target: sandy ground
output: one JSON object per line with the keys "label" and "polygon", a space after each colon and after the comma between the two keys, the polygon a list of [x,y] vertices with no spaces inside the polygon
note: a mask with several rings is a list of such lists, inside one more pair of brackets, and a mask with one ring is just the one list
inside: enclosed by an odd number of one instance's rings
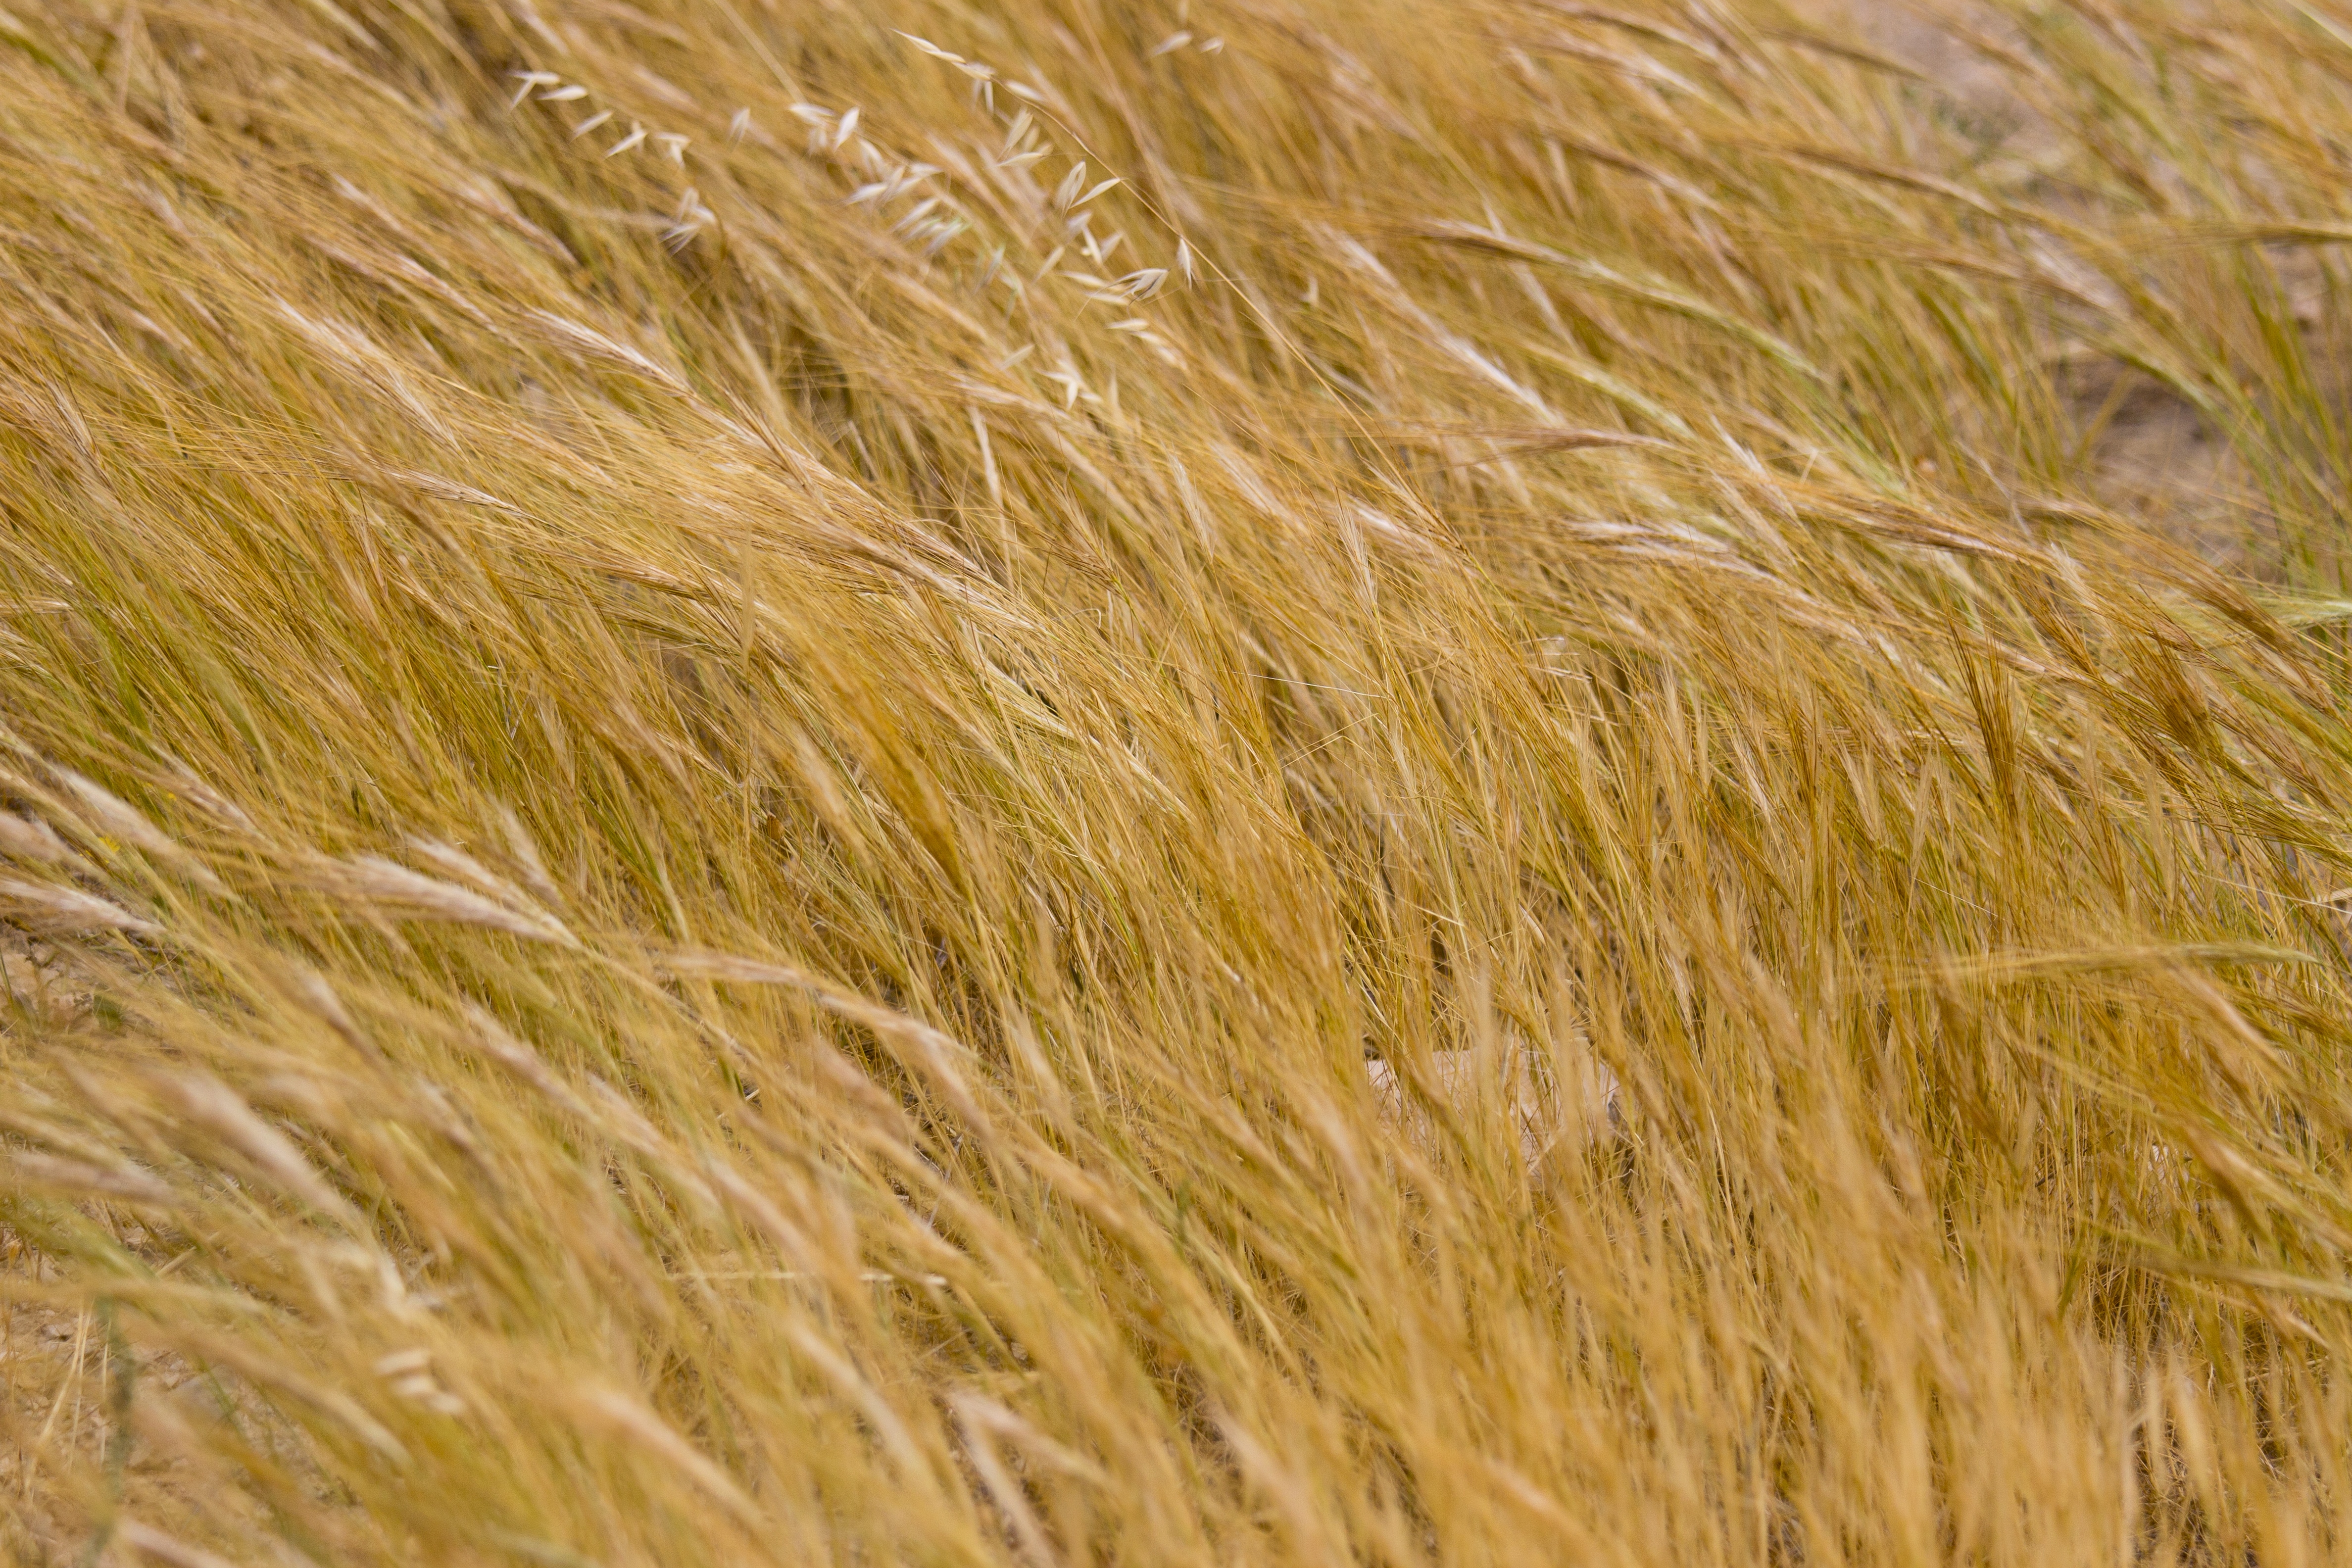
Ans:
{"label": "sandy ground", "polygon": [[[2217,567],[2251,572],[2259,568],[2246,543],[2249,521],[2260,527],[2263,501],[2226,439],[2192,405],[2152,378],[2085,348],[2065,354],[2062,373],[2085,452],[2095,467],[2102,505],[2190,545]],[[1857,42],[1874,53],[1910,67],[1948,98],[1959,122],[2000,145],[1999,162],[2023,171],[2056,146],[2059,133],[2013,88],[2011,74],[1947,23],[1947,17],[2005,45],[2018,41],[2015,29],[1990,9],[1961,0],[1815,0],[1809,24],[1827,37]],[[2322,279],[2308,250],[2273,252],[2304,326],[2315,322]]]}

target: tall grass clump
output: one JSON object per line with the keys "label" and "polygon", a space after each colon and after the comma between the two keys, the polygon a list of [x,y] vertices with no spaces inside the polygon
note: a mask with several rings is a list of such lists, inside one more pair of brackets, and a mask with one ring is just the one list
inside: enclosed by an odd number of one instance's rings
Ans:
{"label": "tall grass clump", "polygon": [[2347,706],[2352,10],[2341,0],[2015,0],[1860,19],[1759,0],[5,0],[0,44],[0,1538],[18,1563],[2315,1564],[2352,1554],[2352,706]]}

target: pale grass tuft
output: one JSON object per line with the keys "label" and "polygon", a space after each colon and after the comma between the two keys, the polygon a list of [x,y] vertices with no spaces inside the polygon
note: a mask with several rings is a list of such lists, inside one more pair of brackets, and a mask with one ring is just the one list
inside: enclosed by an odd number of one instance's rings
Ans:
{"label": "pale grass tuft", "polygon": [[418,918],[486,927],[533,941],[572,945],[574,940],[559,921],[541,911],[512,908],[474,891],[424,875],[380,856],[361,856],[322,866],[319,875],[323,890],[368,905]]}
{"label": "pale grass tuft", "polygon": [[114,930],[142,936],[160,936],[163,927],[105,900],[75,889],[24,881],[15,878],[0,878],[0,898],[16,906],[18,916],[47,929],[69,931]]}

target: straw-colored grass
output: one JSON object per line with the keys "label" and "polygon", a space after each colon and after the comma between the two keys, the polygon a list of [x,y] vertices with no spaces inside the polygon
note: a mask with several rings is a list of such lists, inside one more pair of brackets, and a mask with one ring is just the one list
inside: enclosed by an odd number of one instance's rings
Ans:
{"label": "straw-colored grass", "polygon": [[0,1542],[15,1563],[2312,1564],[2352,1554],[2351,714],[2345,688],[2352,10],[2343,0],[2020,0],[1896,26],[1739,0],[9,0],[0,17]]}

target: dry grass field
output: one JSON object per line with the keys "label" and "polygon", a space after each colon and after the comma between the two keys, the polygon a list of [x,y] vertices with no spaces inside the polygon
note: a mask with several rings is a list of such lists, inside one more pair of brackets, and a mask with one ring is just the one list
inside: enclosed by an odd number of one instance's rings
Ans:
{"label": "dry grass field", "polygon": [[1835,10],[1736,0],[0,0],[0,1554],[14,1564],[1518,1565],[2316,1564],[2352,1558],[2352,4],[2336,0],[1949,0]]}

